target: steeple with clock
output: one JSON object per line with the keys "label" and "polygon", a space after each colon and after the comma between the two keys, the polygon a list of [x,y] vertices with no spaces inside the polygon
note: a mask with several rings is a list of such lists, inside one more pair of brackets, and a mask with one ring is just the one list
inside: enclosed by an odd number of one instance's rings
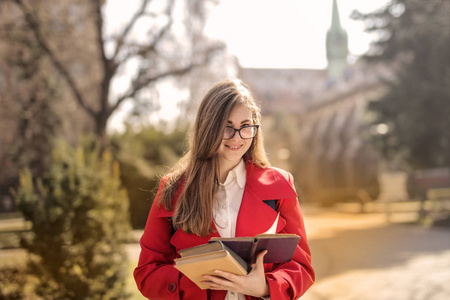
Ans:
{"label": "steeple with clock", "polygon": [[346,30],[341,26],[340,21],[339,13],[337,4],[337,0],[333,0],[332,19],[331,26],[327,32],[326,41],[326,52],[328,64],[327,71],[328,69],[328,77],[330,80],[334,80],[340,77],[344,72],[347,67],[348,45],[348,38]]}

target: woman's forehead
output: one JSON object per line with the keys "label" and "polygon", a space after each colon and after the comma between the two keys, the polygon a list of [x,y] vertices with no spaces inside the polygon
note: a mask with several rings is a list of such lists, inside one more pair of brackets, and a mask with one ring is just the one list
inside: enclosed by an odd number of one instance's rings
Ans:
{"label": "woman's forehead", "polygon": [[251,120],[253,115],[251,110],[247,107],[243,105],[239,104],[235,106],[231,112],[228,118],[229,121],[240,121],[238,122],[245,120]]}

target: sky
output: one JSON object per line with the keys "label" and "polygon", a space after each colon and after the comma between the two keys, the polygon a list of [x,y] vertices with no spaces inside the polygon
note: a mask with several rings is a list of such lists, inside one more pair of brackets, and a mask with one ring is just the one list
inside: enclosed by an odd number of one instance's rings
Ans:
{"label": "sky", "polygon": [[[222,0],[220,4],[212,9],[206,31],[209,35],[224,40],[228,45],[230,52],[238,57],[240,64],[245,67],[264,68],[297,68],[320,69],[326,68],[326,60],[325,43],[326,33],[331,24],[332,0]],[[354,56],[359,56],[366,52],[371,41],[374,37],[364,32],[364,22],[352,20],[350,16],[351,12],[356,9],[362,12],[370,12],[385,5],[389,0],[337,0],[342,26],[347,30],[349,42],[349,51]]]}
{"label": "sky", "polygon": [[[262,68],[292,68],[325,69],[327,64],[326,59],[325,40],[327,31],[331,26],[332,4],[333,0],[221,0],[218,5],[212,5],[205,29],[205,33],[215,39],[223,40],[227,45],[229,52],[237,57],[241,67]],[[374,11],[386,4],[389,0],[338,0],[341,25],[347,30],[350,54],[349,59],[350,63],[367,51],[370,43],[375,37],[364,32],[364,22],[352,20],[349,16],[354,9],[364,12]],[[119,30],[137,8],[141,0],[129,0],[125,6],[121,0],[108,0],[106,8],[106,25],[108,31],[113,32]],[[154,119],[161,119],[169,121],[179,114],[179,109],[173,101],[164,100],[159,111],[150,117]],[[132,110],[132,102],[124,102],[121,108],[110,121],[108,126],[111,131],[123,131],[123,121],[128,111]],[[126,89],[128,81],[122,80],[119,76],[116,80],[113,93],[118,93]],[[161,98],[170,99],[180,99],[170,94],[173,90],[168,87],[161,91]],[[136,39],[144,38],[145,34],[136,34]]]}

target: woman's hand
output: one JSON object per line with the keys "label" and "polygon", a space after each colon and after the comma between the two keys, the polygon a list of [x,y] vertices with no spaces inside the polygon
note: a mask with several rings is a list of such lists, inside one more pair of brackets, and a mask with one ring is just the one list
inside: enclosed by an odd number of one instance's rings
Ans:
{"label": "woman's hand", "polygon": [[219,270],[214,271],[217,276],[205,275],[202,277],[205,279],[204,284],[210,285],[210,289],[215,290],[226,290],[256,297],[261,297],[269,295],[269,286],[266,280],[264,272],[263,259],[268,250],[264,250],[258,254],[255,265],[250,273],[244,276],[237,275]]}

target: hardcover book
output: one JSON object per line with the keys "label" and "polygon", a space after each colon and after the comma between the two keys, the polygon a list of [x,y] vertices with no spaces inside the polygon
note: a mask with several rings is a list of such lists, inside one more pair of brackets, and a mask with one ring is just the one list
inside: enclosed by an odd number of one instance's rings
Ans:
{"label": "hardcover book", "polygon": [[252,269],[248,264],[220,241],[210,243],[186,249],[179,251],[181,258],[174,259],[175,263],[174,267],[181,272],[202,289],[208,289],[209,285],[202,284],[203,279],[202,275],[215,275],[213,270],[223,270],[238,275],[245,275]]}
{"label": "hardcover book", "polygon": [[292,258],[299,241],[300,237],[294,234],[261,234],[254,237],[239,237],[231,238],[213,237],[209,242],[220,241],[243,259],[250,264],[255,262],[257,254],[264,250],[268,250],[268,252],[264,258],[264,263],[282,263],[289,262]]}
{"label": "hardcover book", "polygon": [[264,258],[264,263],[282,263],[290,261],[292,258],[300,238],[297,234],[261,234],[254,237],[241,237],[229,238],[215,237],[210,240],[208,244],[201,245],[179,251],[181,258],[176,258],[174,266],[202,289],[207,289],[210,287],[201,283],[204,280],[202,276],[207,274],[214,275],[214,270],[221,270],[240,275],[246,275],[251,269],[250,264],[255,262],[257,253],[267,249],[268,251]]}

